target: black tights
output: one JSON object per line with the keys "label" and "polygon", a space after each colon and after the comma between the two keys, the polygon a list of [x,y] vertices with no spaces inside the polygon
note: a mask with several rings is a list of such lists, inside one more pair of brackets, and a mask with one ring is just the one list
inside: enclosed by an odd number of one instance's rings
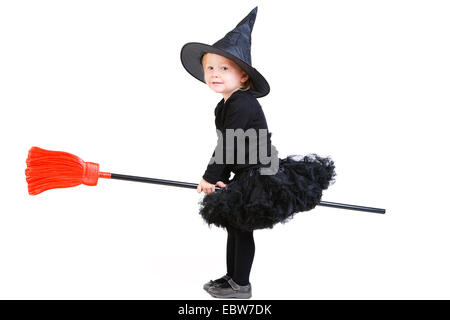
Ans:
{"label": "black tights", "polygon": [[255,252],[255,245],[253,236],[253,232],[246,232],[228,227],[227,230],[228,234],[227,243],[227,274],[239,285],[247,285],[249,282],[249,277]]}

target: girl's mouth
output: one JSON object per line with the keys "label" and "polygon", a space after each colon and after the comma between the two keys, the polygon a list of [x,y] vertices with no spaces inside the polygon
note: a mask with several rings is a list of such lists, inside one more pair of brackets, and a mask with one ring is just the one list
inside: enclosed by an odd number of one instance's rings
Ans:
{"label": "girl's mouth", "polygon": [[220,82],[213,82],[213,84],[223,84]]}

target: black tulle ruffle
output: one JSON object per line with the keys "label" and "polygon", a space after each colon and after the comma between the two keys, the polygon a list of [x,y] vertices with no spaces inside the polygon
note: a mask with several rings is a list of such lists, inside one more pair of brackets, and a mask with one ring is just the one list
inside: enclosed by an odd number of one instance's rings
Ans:
{"label": "black tulle ruffle", "polygon": [[279,160],[279,171],[274,175],[261,175],[258,168],[249,169],[233,177],[227,188],[204,196],[200,202],[200,214],[209,225],[213,224],[224,228],[228,226],[236,228],[240,230],[249,231],[257,229],[272,228],[276,223],[288,221],[296,213],[311,210],[321,201],[322,192],[335,182],[334,178],[336,174],[333,160],[328,157],[324,158],[314,154],[309,154],[305,156],[293,155]]}

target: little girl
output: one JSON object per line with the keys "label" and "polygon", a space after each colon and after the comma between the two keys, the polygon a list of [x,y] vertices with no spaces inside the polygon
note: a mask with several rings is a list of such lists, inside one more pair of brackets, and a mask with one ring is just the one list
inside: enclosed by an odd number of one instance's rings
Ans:
{"label": "little girl", "polygon": [[[198,193],[204,192],[205,196],[200,202],[200,214],[206,222],[226,229],[228,234],[226,253],[227,275],[204,284],[204,289],[215,298],[250,298],[253,293],[249,279],[255,251],[253,230],[273,227],[277,222],[286,222],[297,212],[310,210],[320,202],[322,191],[335,181],[334,163],[329,157],[323,158],[315,154],[304,156],[289,156],[283,159],[277,157],[276,149],[272,145],[268,128],[263,110],[257,99],[268,94],[271,88],[265,79],[251,64],[251,35],[257,12],[257,6],[231,31],[213,45],[192,42],[184,45],[181,51],[181,61],[186,70],[197,79],[207,84],[213,91],[221,94],[223,98],[215,107],[215,124],[222,144],[218,143],[211,160],[197,188]],[[255,141],[245,135],[245,156],[239,161],[236,156],[238,148],[232,140],[240,133],[257,133]],[[216,156],[216,152],[223,149],[223,157]],[[231,129],[234,134],[231,140],[227,134]],[[231,171],[236,175],[229,181]],[[263,159],[265,155],[270,156],[270,161]],[[220,191],[215,192],[215,186],[221,187]]]}

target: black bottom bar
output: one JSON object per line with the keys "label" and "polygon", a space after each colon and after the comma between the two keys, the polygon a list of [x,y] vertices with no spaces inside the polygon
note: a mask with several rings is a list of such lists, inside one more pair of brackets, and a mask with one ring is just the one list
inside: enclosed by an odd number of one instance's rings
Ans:
{"label": "black bottom bar", "polygon": [[36,318],[44,315],[46,319],[77,318],[84,318],[88,312],[91,317],[97,318],[156,319],[229,319],[303,319],[304,315],[311,314],[320,319],[364,319],[369,309],[371,318],[382,319],[389,315],[390,317],[406,319],[416,317],[420,319],[439,318],[447,311],[448,301],[421,301],[413,300],[407,301],[399,299],[399,301],[391,300],[291,300],[155,300],[51,300],[37,301],[33,300],[23,301],[1,301],[2,309],[5,313],[9,309],[16,314],[25,315]]}

